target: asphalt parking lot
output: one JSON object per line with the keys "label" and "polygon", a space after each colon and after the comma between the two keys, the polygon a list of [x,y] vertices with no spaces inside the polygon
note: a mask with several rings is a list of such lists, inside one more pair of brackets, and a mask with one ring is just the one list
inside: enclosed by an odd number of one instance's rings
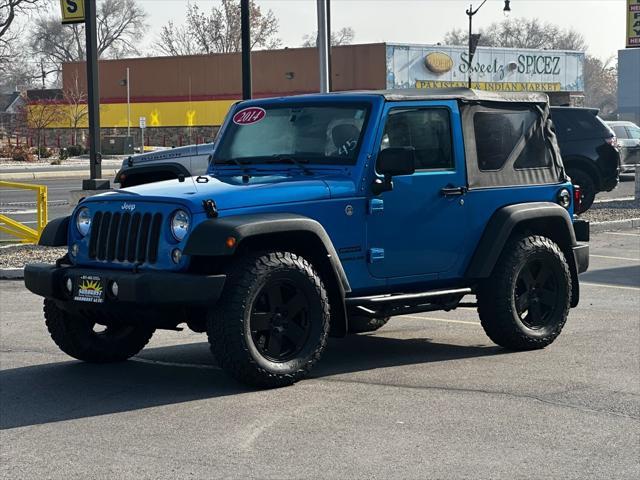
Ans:
{"label": "asphalt parking lot", "polygon": [[0,282],[2,315],[0,335],[0,467],[3,478],[382,478],[634,478],[640,478],[640,229],[592,235],[591,270],[582,276],[582,304],[572,311],[564,331],[555,343],[543,351],[511,353],[494,346],[484,334],[472,309],[397,317],[376,333],[332,341],[312,378],[280,390],[252,391],[236,384],[214,366],[203,335],[187,332],[158,332],[144,351],[129,362],[105,366],[83,364],[63,355],[48,337],[41,313],[41,300],[24,289],[21,282]]}

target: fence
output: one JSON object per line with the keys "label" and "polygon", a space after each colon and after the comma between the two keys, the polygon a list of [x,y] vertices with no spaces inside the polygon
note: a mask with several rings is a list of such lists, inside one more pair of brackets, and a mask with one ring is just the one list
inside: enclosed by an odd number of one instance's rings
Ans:
{"label": "fence", "polygon": [[36,222],[38,228],[34,229],[16,220],[12,219],[5,215],[0,214],[0,230],[18,238],[24,243],[37,243],[48,220],[47,199],[47,186],[43,185],[36,185],[4,181],[0,181],[0,187],[18,189],[31,190],[36,192],[36,213],[37,217]]}

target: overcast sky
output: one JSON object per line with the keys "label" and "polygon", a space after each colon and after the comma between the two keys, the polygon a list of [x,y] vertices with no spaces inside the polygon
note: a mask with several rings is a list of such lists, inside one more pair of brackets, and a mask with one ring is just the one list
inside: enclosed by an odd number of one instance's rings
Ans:
{"label": "overcast sky", "polygon": [[[468,22],[465,12],[471,2],[462,0],[331,0],[332,28],[351,26],[356,32],[355,43],[379,42],[434,43],[442,40],[446,32],[452,28],[467,28]],[[536,17],[542,20],[555,23],[565,28],[572,27],[584,35],[591,54],[604,59],[616,55],[618,49],[624,48],[626,0],[511,0],[512,16]],[[280,21],[280,36],[285,47],[301,46],[303,36],[316,30],[316,0],[257,0],[258,4],[265,10],[271,9]],[[179,24],[184,17],[186,0],[140,0],[149,14],[150,32],[146,43],[156,36],[161,26],[171,20]],[[504,0],[489,0],[474,17],[474,30],[503,19]],[[208,10],[217,1],[213,0],[197,0],[193,2]],[[480,4],[479,0],[473,2],[475,7]]]}

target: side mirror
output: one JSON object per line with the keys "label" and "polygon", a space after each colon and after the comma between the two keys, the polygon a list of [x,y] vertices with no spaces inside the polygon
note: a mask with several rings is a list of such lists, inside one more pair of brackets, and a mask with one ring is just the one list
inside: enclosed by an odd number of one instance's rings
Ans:
{"label": "side mirror", "polygon": [[392,177],[402,175],[412,175],[415,171],[415,147],[390,147],[381,151],[378,155],[376,166],[376,171],[384,176],[384,180],[377,179],[372,186],[373,193],[376,195],[393,189]]}

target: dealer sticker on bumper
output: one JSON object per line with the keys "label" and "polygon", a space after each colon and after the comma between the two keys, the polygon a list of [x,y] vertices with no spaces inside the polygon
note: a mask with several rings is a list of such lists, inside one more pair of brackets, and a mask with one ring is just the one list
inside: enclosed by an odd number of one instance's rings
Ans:
{"label": "dealer sticker on bumper", "polygon": [[83,275],[79,277],[77,284],[76,293],[73,300],[84,302],[95,303],[104,303],[104,293],[103,282],[101,278],[94,276]]}

